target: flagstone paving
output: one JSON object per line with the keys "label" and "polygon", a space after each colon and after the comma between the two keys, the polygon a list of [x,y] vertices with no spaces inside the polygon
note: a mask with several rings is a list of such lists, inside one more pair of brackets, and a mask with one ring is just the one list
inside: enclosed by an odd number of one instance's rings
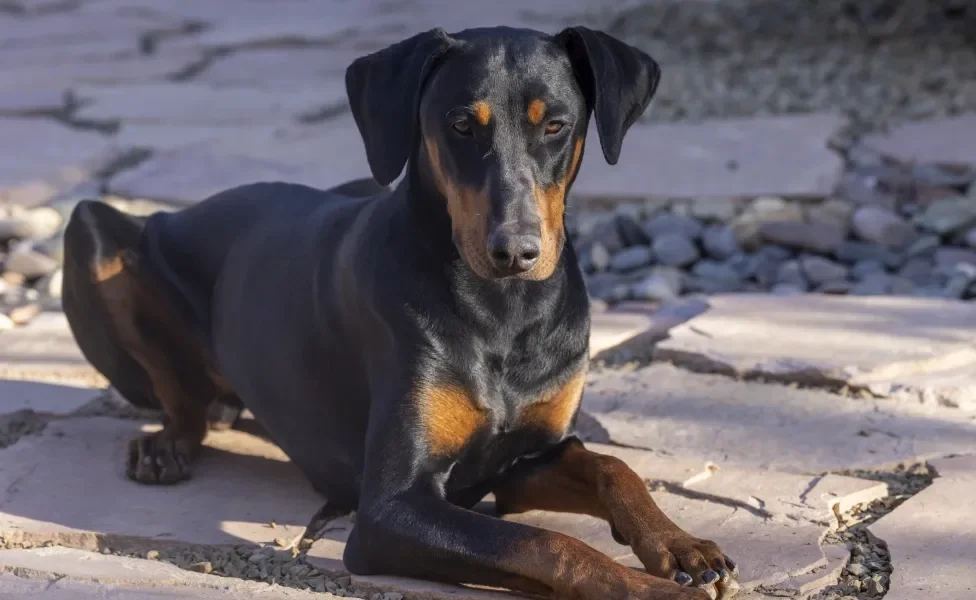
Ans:
{"label": "flagstone paving", "polygon": [[[976,236],[966,199],[975,189],[972,114],[909,125],[866,137],[847,157],[860,171],[844,174],[844,159],[831,144],[847,121],[834,113],[637,125],[627,134],[620,163],[606,166],[594,135],[574,189],[575,201],[666,199],[677,203],[669,217],[618,206],[609,236],[597,236],[583,256],[595,272],[591,292],[608,268],[655,302],[594,303],[591,354],[595,365],[585,390],[579,432],[598,449],[621,457],[645,479],[657,501],[682,527],[717,541],[742,565],[743,598],[972,597],[976,543],[967,500],[976,494],[972,449],[976,439],[976,304],[951,299],[738,295],[682,298],[672,288],[720,292],[740,267],[784,294],[833,283],[832,292],[889,290],[929,271],[944,275],[957,298],[976,281],[970,265]],[[124,478],[122,463],[128,438],[157,426],[150,413],[122,409],[115,395],[101,393],[107,382],[82,358],[58,306],[60,235],[70,210],[82,198],[99,196],[134,213],[187,206],[228,187],[271,178],[324,187],[370,174],[345,98],[344,68],[355,57],[436,25],[451,30],[500,23],[554,31],[573,23],[604,23],[611,12],[642,3],[632,0],[545,0],[530,7],[514,0],[481,4],[476,16],[455,0],[0,0],[0,217],[5,227],[41,227],[51,235],[0,241],[44,274],[30,277],[41,298],[14,299],[38,314],[16,327],[11,317],[0,313],[0,599],[322,598],[324,593],[370,600],[504,598],[499,592],[396,578],[354,578],[338,560],[353,516],[331,522],[319,540],[305,529],[323,502],[277,447],[254,431],[253,421],[211,434],[191,482],[163,489],[140,486]],[[574,535],[629,566],[639,566],[629,550],[613,541],[605,522],[541,511],[507,518]],[[696,257],[700,249],[709,256],[684,272],[642,266],[631,270],[617,255],[635,246],[647,257],[685,264],[675,247],[645,232],[684,227]],[[897,464],[928,461],[938,478],[903,504],[900,491],[858,469],[879,469],[897,479]],[[832,533],[867,506],[885,516],[870,525],[869,547],[833,543]],[[926,233],[896,256],[888,247],[917,233],[889,212],[898,208]],[[916,177],[908,183],[881,157],[950,165],[951,169],[904,165]],[[741,258],[752,245],[780,243],[757,265]],[[807,252],[827,251],[851,270],[840,286],[833,275],[849,269]],[[59,215],[15,212],[14,207],[53,205]],[[840,584],[855,572],[870,586],[848,590]],[[4,302],[16,295],[19,279],[2,280]],[[787,204],[786,200],[842,196],[819,204]],[[898,268],[895,276],[871,279],[870,272]],[[615,217],[649,218],[631,228]]]}

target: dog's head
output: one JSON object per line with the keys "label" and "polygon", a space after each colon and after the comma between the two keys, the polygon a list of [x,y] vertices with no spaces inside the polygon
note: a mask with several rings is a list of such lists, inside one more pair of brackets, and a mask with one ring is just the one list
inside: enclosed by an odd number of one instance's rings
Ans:
{"label": "dog's head", "polygon": [[498,27],[467,30],[450,36],[442,28],[424,32],[353,62],[346,72],[346,85],[353,114],[364,140],[369,164],[375,179],[384,186],[395,180],[410,157],[418,162],[418,170],[445,199],[457,249],[474,272],[489,280],[513,276],[533,280],[547,279],[557,267],[565,241],[564,224],[565,197],[580,167],[590,113],[594,115],[604,156],[609,164],[616,164],[625,132],[645,110],[661,77],[658,65],[647,54],[608,35],[582,27],[569,28],[552,37],[539,32]]}

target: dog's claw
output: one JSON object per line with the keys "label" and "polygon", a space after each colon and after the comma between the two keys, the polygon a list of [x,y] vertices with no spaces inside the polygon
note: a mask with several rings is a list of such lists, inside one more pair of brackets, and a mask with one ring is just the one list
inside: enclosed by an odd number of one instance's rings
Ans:
{"label": "dog's claw", "polygon": [[682,586],[687,586],[692,583],[693,579],[690,575],[684,572],[679,571],[674,577],[675,582]]}
{"label": "dog's claw", "polygon": [[165,485],[178,483],[189,478],[188,460],[179,449],[179,444],[164,439],[157,434],[133,440],[130,443],[127,462],[126,473],[129,478],[140,483]]}
{"label": "dog's claw", "polygon": [[712,570],[708,570],[701,575],[701,580],[706,584],[710,584],[715,582],[719,580],[720,576],[719,574]]}

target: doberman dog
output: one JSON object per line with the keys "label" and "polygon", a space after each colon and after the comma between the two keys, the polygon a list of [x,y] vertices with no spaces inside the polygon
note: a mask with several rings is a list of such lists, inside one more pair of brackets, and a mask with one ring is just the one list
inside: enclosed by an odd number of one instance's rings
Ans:
{"label": "doberman dog", "polygon": [[[166,485],[185,479],[207,431],[210,403],[246,407],[336,511],[358,511],[344,554],[345,566],[355,574],[388,574],[505,588],[526,593],[585,600],[730,598],[738,588],[736,566],[714,543],[683,532],[656,507],[643,480],[617,458],[592,452],[573,434],[587,371],[590,322],[587,290],[564,226],[566,196],[579,170],[591,114],[606,162],[616,164],[626,132],[645,110],[659,83],[660,68],[647,54],[602,32],[574,26],[555,35],[495,26],[449,34],[442,29],[426,31],[354,61],[346,70],[346,90],[373,177],[326,190],[279,182],[248,184],[219,193],[183,210],[135,219],[95,200],[79,203],[67,224],[63,305],[84,356],[133,404],[163,409],[163,430],[131,442],[126,473],[137,482]],[[536,509],[591,515],[606,520],[616,541],[630,546],[647,571],[628,568],[570,537],[470,509],[493,493],[499,515]]]}

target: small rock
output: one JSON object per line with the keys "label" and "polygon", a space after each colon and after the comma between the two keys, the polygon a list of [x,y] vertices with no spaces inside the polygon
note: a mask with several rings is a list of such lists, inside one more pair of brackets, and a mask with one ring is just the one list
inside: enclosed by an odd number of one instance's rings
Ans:
{"label": "small rock", "polygon": [[16,307],[8,311],[7,315],[14,324],[20,326],[26,325],[28,323],[41,312],[41,308],[39,304],[35,303],[31,303]]}
{"label": "small rock", "polygon": [[605,220],[597,223],[590,234],[585,237],[594,244],[599,243],[612,255],[624,249],[624,244],[620,236],[618,228],[616,224],[613,220]]}
{"label": "small rock", "polygon": [[907,279],[918,285],[923,285],[931,279],[933,274],[933,264],[932,260],[921,256],[917,256],[908,259],[898,271],[898,275]]}
{"label": "small rock", "polygon": [[972,226],[976,223],[976,201],[972,198],[958,197],[956,198],[938,200],[928,205],[924,211],[916,217],[916,224],[923,229],[942,235],[947,235]]}
{"label": "small rock", "polygon": [[54,272],[59,266],[57,261],[32,249],[30,246],[18,245],[11,252],[7,258],[5,267],[8,271],[20,274],[29,279],[34,279]]}
{"label": "small rock", "polygon": [[749,276],[754,277],[759,284],[765,287],[768,287],[776,283],[777,274],[781,264],[792,256],[790,252],[782,248],[775,246],[768,245],[762,247],[751,258],[751,263],[749,269]]}
{"label": "small rock", "polygon": [[845,234],[842,230],[824,224],[791,222],[767,222],[760,227],[760,235],[764,241],[794,249],[805,250],[826,254],[832,252],[844,242]]}
{"label": "small rock", "polygon": [[901,258],[893,252],[887,249],[877,245],[864,242],[852,241],[843,241],[836,249],[834,254],[837,259],[847,264],[853,264],[859,261],[866,260],[876,260],[891,268],[897,268],[901,263]]}
{"label": "small rock", "polygon": [[976,248],[976,226],[968,230],[963,236],[963,240],[966,245],[972,248]]}
{"label": "small rock", "polygon": [[847,277],[848,269],[843,265],[825,258],[817,256],[804,256],[799,261],[802,272],[808,281],[816,285],[838,280],[843,280]]}
{"label": "small rock", "polygon": [[883,595],[885,593],[886,589],[879,579],[872,578],[867,580],[864,587],[867,594],[871,597],[875,597]]}
{"label": "small rock", "polygon": [[918,182],[926,185],[950,188],[962,188],[966,186],[976,178],[976,173],[968,169],[949,169],[936,164],[914,164],[911,170],[912,178]]}
{"label": "small rock", "polygon": [[805,288],[790,284],[784,283],[780,283],[773,286],[770,290],[771,294],[780,296],[801,295],[806,292]]}
{"label": "small rock", "polygon": [[891,211],[877,206],[862,206],[855,211],[852,218],[852,226],[855,233],[863,240],[891,249],[900,249],[912,243],[919,237],[913,226]]}
{"label": "small rock", "polygon": [[853,204],[838,198],[829,198],[817,205],[812,206],[807,209],[807,220],[811,223],[825,225],[838,229],[846,234],[850,230],[851,218],[854,208]]}
{"label": "small rock", "polygon": [[935,250],[941,246],[941,238],[937,235],[922,235],[902,251],[902,258],[905,259],[920,256],[930,256]]}
{"label": "small rock", "polygon": [[850,289],[849,294],[855,296],[874,296],[887,294],[890,290],[890,276],[886,273],[868,273],[856,284]]}
{"label": "small rock", "polygon": [[656,272],[632,287],[631,295],[635,300],[654,301],[661,301],[674,299],[681,293],[683,281],[681,273],[674,268],[669,274],[662,269],[672,269],[668,267],[661,267],[662,271]]}
{"label": "small rock", "polygon": [[941,247],[935,251],[934,258],[936,266],[951,267],[961,263],[965,264],[976,265],[976,250],[971,250],[962,248],[948,247]]}
{"label": "small rock", "polygon": [[843,174],[835,191],[835,195],[851,203],[858,205],[879,206],[893,210],[897,204],[897,197],[893,190],[882,184],[882,178],[892,179],[896,176],[891,167],[881,165]]}
{"label": "small rock", "polygon": [[403,595],[399,593],[395,592],[387,592],[382,595],[383,600],[403,600]]}
{"label": "small rock", "polygon": [[865,259],[856,262],[851,268],[850,273],[855,280],[860,280],[870,273],[885,273],[885,267],[880,261],[872,259]]}
{"label": "small rock", "polygon": [[914,202],[903,204],[903,210],[906,204],[916,205],[922,210],[929,205],[937,201],[956,199],[961,195],[955,190],[948,188],[933,186],[920,183],[916,183],[914,191]]}
{"label": "small rock", "polygon": [[589,253],[589,262],[595,272],[605,271],[609,267],[612,257],[611,255],[604,245],[599,242],[595,242],[591,247]]}
{"label": "small rock", "polygon": [[801,208],[797,205],[776,197],[760,197],[755,199],[749,207],[729,223],[741,246],[750,250],[756,249],[762,241],[761,228],[764,223],[773,222],[802,222],[804,218]]}
{"label": "small rock", "polygon": [[707,287],[714,290],[708,293],[731,292],[741,290],[744,282],[739,274],[734,267],[728,264],[706,259],[697,262],[691,270],[692,274],[702,280],[708,281]]}
{"label": "small rock", "polygon": [[210,574],[213,570],[213,566],[211,562],[207,561],[203,561],[191,564],[187,568],[191,571],[206,574]]}
{"label": "small rock", "polygon": [[617,214],[614,219],[620,238],[625,246],[645,246],[650,243],[650,239],[633,216]]}
{"label": "small rock", "polygon": [[781,264],[777,273],[776,282],[788,284],[806,291],[808,288],[808,282],[804,276],[799,260],[790,260]]}
{"label": "small rock", "polygon": [[660,263],[670,266],[685,266],[695,262],[700,256],[699,252],[690,238],[681,233],[674,232],[660,234],[655,237],[652,247],[654,256]]}
{"label": "small rock", "polygon": [[859,578],[869,574],[870,572],[868,568],[865,565],[857,563],[852,563],[848,565],[847,569],[851,575]]}
{"label": "small rock", "polygon": [[634,246],[625,249],[613,255],[610,261],[610,269],[617,272],[627,272],[648,265],[652,262],[654,256],[649,246]]}
{"label": "small rock", "polygon": [[701,236],[703,229],[702,224],[694,218],[672,214],[661,214],[651,218],[644,222],[643,227],[644,232],[653,239],[664,234],[669,234],[676,233],[681,234],[685,237],[694,240]]}
{"label": "small rock", "polygon": [[728,266],[735,270],[741,279],[746,280],[753,276],[752,268],[753,260],[754,258],[741,252],[738,252],[729,257],[725,262]]}
{"label": "small rock", "polygon": [[63,270],[60,268],[54,272],[41,278],[35,286],[40,292],[52,298],[61,298],[63,283]]}
{"label": "small rock", "polygon": [[734,219],[741,210],[745,203],[743,199],[739,198],[696,198],[690,203],[689,210],[691,216],[701,221],[712,223],[726,223]]}
{"label": "small rock", "polygon": [[849,293],[854,284],[847,280],[832,280],[824,283],[817,288],[817,291],[825,294],[840,295]]}
{"label": "small rock", "polygon": [[739,252],[739,244],[736,236],[732,229],[724,225],[710,225],[704,229],[702,236],[702,246],[709,255],[715,258],[722,260],[726,259]]}

